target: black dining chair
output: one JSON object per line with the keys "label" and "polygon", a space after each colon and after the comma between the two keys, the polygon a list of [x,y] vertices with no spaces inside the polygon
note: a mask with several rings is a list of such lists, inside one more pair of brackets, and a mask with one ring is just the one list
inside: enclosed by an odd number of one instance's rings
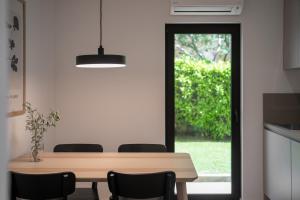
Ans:
{"label": "black dining chair", "polygon": [[119,197],[126,198],[141,199],[156,198],[161,197],[165,200],[174,200],[174,190],[176,179],[175,173],[171,171],[154,173],[142,174],[126,174],[110,171],[107,176],[108,184],[110,192],[112,193],[111,200],[118,200]]}
{"label": "black dining chair", "polygon": [[13,172],[10,172],[11,192],[10,200],[16,200],[17,198],[34,200],[57,199],[61,199],[66,200],[68,199],[68,195],[72,194],[75,190],[75,174],[71,172],[67,172],[46,174],[25,174]]}
{"label": "black dining chair", "polygon": [[159,144],[123,144],[118,147],[118,152],[167,152],[167,149],[165,145]]}
{"label": "black dining chair", "polygon": [[[102,145],[98,144],[59,144],[55,146],[53,151],[56,152],[103,152],[103,148]],[[92,187],[90,188],[76,188],[75,193],[73,193],[70,197],[71,200],[99,200],[98,187],[97,189],[98,185],[97,182],[92,182]]]}
{"label": "black dining chair", "polygon": [[103,148],[102,145],[98,144],[59,144],[55,146],[53,151],[56,152],[103,152]]}

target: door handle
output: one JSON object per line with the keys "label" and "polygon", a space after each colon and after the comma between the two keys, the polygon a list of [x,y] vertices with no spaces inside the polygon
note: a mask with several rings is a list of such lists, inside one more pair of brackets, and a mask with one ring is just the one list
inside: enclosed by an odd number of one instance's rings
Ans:
{"label": "door handle", "polygon": [[234,113],[234,121],[237,125],[239,122],[239,113],[235,108]]}

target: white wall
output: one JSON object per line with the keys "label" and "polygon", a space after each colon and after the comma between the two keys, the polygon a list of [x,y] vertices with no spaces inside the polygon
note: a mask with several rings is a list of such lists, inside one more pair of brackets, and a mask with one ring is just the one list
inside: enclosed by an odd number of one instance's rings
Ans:
{"label": "white wall", "polygon": [[[0,199],[7,200],[7,171],[8,149],[8,145],[6,125],[6,98],[7,90],[6,79],[7,72],[5,67],[0,67],[0,159]],[[6,0],[0,0],[0,66],[7,66],[7,54],[6,49],[7,45],[6,20],[6,9],[7,4]]]}
{"label": "white wall", "polygon": [[243,47],[242,78],[243,82],[242,101],[243,106],[242,149],[243,162],[242,170],[243,178],[242,195],[244,200],[258,200],[263,198],[262,138],[262,93],[267,92],[289,92],[300,91],[300,72],[283,72],[282,67],[282,16],[283,0],[245,0],[245,8],[242,15],[233,17],[169,16],[169,1],[155,0],[104,0],[104,46],[107,53],[126,54],[128,68],[121,69],[87,70],[74,68],[75,58],[78,54],[95,53],[98,46],[98,0],[57,0],[56,5],[56,78],[56,107],[61,110],[63,118],[56,131],[56,143],[73,142],[91,142],[103,144],[105,151],[115,151],[120,143],[135,142],[164,143],[164,112],[165,42],[164,27],[165,23],[193,22],[197,23],[208,22],[233,22],[242,24],[242,43]]}
{"label": "white wall", "polygon": [[[98,0],[50,0],[46,1],[28,0],[27,23],[28,30],[27,41],[27,99],[43,111],[47,111],[54,106],[61,111],[62,119],[56,131],[52,130],[47,134],[46,149],[50,150],[54,144],[68,142],[90,142],[103,144],[106,151],[115,151],[120,143],[135,142],[164,143],[164,69],[165,50],[164,27],[165,23],[193,22],[197,23],[208,22],[241,22],[242,26],[243,61],[242,65],[243,93],[242,97],[243,111],[242,150],[243,161],[242,165],[243,185],[242,195],[244,200],[261,200],[263,193],[262,170],[262,92],[283,92],[300,91],[300,72],[282,72],[282,0],[246,0],[243,15],[235,17],[203,17],[169,16],[169,0],[104,0],[104,45],[106,52],[126,54],[128,68],[121,69],[87,70],[74,68],[75,57],[82,53],[95,53],[98,46]],[[24,116],[9,119],[12,158],[29,150],[29,136],[24,131]]]}
{"label": "white wall", "polygon": [[[54,47],[54,1],[52,0],[43,1],[37,0],[28,0],[26,5],[27,9],[26,14],[27,19],[26,22],[27,33],[26,42],[27,42],[26,49],[27,56],[26,69],[26,99],[30,102],[42,112],[44,113],[49,112],[51,108],[54,108],[55,95],[54,90],[54,72],[55,68]],[[30,151],[30,136],[28,132],[25,132],[25,115],[9,118],[9,133],[11,144],[11,157],[13,158]],[[49,130],[46,134],[45,141],[46,139],[45,148],[47,150],[52,149],[55,130]]]}

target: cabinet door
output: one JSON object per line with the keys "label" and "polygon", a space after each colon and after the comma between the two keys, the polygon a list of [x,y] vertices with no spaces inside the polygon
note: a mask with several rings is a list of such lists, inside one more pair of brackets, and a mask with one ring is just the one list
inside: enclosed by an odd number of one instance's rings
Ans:
{"label": "cabinet door", "polygon": [[292,145],[292,199],[295,200],[299,200],[300,198],[300,187],[299,189],[300,183],[300,144],[297,142],[292,141],[291,143]]}
{"label": "cabinet door", "polygon": [[264,186],[265,194],[272,200],[291,200],[291,147],[289,139],[267,130],[265,130],[264,147]]}
{"label": "cabinet door", "polygon": [[284,67],[288,69],[296,68],[300,68],[300,1],[298,0],[285,0],[284,3],[284,57]]}

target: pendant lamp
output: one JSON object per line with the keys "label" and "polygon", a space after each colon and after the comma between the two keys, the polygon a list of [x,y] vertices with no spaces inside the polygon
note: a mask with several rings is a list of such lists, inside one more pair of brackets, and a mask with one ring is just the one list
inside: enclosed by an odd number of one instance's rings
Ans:
{"label": "pendant lamp", "polygon": [[86,55],[82,55],[76,56],[76,67],[83,68],[110,68],[125,67],[126,65],[126,61],[125,56],[121,55],[114,55],[104,54],[104,49],[102,46],[102,0],[100,0],[100,26],[99,24],[100,32],[100,45],[98,49],[98,54]]}

